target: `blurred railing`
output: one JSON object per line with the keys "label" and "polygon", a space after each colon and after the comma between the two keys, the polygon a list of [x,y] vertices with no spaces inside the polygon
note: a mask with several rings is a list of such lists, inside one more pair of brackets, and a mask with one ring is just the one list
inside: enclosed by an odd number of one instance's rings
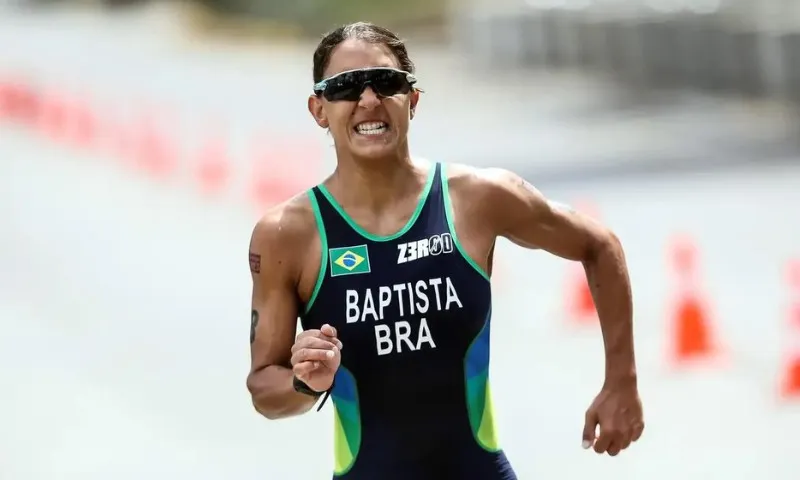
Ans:
{"label": "blurred railing", "polygon": [[454,44],[464,49],[474,60],[491,67],[534,67],[552,69],[578,69],[610,76],[632,86],[648,88],[687,88],[710,92],[787,99],[800,104],[800,2],[785,0],[538,0],[489,3],[475,0],[452,9]]}
{"label": "blurred railing", "polygon": [[244,29],[257,34],[276,31],[289,32],[295,37],[317,38],[337,26],[359,20],[374,22],[395,30],[401,30],[404,34],[422,32],[440,35],[447,24],[447,0],[407,0],[403,2],[376,2],[368,0],[302,0],[294,2],[261,1],[255,0],[197,0],[195,4],[203,14],[204,25],[212,30],[220,29],[235,35]]}
{"label": "blurred railing", "polygon": [[39,0],[0,0],[0,7],[8,6],[23,7],[63,5],[97,6],[109,8],[120,8],[150,4],[165,4],[178,5],[191,14],[196,27],[210,33],[221,32],[227,37],[270,38],[280,37],[299,38],[318,38],[325,33],[340,25],[356,21],[371,21],[408,35],[441,38],[448,23],[448,0],[406,0],[402,2],[377,2],[369,0],[307,0],[287,1],[265,0]]}

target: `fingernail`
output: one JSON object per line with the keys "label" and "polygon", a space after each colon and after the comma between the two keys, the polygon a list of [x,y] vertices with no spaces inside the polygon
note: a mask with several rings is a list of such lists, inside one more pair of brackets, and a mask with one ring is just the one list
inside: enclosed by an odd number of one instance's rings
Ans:
{"label": "fingernail", "polygon": [[591,442],[587,440],[583,440],[582,444],[582,448],[585,449],[589,449],[591,446]]}
{"label": "fingernail", "polygon": [[335,352],[331,350],[330,350],[326,352],[326,356],[329,358],[333,358],[335,354]]}

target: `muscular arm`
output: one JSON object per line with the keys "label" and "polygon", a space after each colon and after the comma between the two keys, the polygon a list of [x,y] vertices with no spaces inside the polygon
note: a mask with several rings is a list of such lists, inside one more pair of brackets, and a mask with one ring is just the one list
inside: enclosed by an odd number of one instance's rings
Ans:
{"label": "muscular arm", "polygon": [[250,245],[251,272],[253,281],[251,323],[251,369],[247,379],[247,386],[256,410],[268,419],[278,419],[305,413],[314,405],[316,398],[295,391],[292,384],[293,376],[290,361],[297,327],[298,303],[296,287],[297,271],[297,257],[294,253],[297,244],[283,214],[267,215],[255,226]]}
{"label": "muscular arm", "polygon": [[539,191],[515,174],[502,170],[485,170],[482,175],[487,197],[487,204],[491,209],[491,216],[498,236],[502,236],[521,246],[528,248],[539,248],[566,259],[582,262],[597,310],[603,335],[606,358],[606,382],[636,382],[636,375],[632,320],[632,296],[627,266],[621,243],[612,231],[591,219],[576,212],[565,206],[548,201]]}

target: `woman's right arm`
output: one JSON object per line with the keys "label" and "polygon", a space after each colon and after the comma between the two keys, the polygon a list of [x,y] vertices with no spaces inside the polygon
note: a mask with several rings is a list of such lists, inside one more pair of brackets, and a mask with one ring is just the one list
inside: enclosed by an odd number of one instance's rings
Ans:
{"label": "woman's right arm", "polygon": [[293,215],[287,215],[284,208],[278,207],[259,221],[252,234],[250,246],[250,266],[253,284],[250,340],[251,346],[251,369],[247,379],[247,385],[255,409],[268,419],[278,419],[302,414],[311,409],[318,399],[294,390],[291,360],[297,327],[298,309],[297,281],[298,273],[297,239],[292,237],[299,230],[291,225]]}

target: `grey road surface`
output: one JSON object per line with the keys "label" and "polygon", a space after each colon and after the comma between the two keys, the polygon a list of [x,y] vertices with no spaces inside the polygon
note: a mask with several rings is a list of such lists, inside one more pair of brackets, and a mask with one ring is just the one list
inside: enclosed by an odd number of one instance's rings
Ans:
{"label": "grey road surface", "polygon": [[[332,461],[330,408],[295,419],[272,423],[255,415],[243,383],[248,365],[249,274],[242,258],[255,217],[250,211],[212,202],[45,144],[29,134],[3,129],[0,133],[0,182],[3,234],[0,238],[0,381],[4,386],[0,402],[0,479],[276,478],[309,479],[327,477]],[[783,352],[793,344],[783,316],[789,297],[781,276],[785,260],[799,254],[800,223],[790,206],[800,201],[800,170],[784,167],[705,176],[582,184],[546,190],[549,196],[567,201],[591,199],[626,244],[634,283],[641,382],[648,418],[647,436],[627,454],[613,460],[596,457],[579,449],[583,411],[602,382],[602,349],[598,331],[570,328],[563,317],[564,286],[573,264],[501,243],[496,277],[492,380],[501,439],[522,478],[702,478],[750,479],[769,470],[772,478],[790,480],[800,466],[793,452],[800,408],[778,403],[775,393]],[[715,329],[726,354],[720,364],[676,372],[665,360],[669,306],[676,290],[664,252],[669,237],[680,230],[693,235],[702,251],[702,289],[711,305]]]}
{"label": "grey road surface", "polygon": [[[564,319],[565,286],[576,265],[500,243],[495,274],[492,383],[501,441],[522,478],[674,479],[794,479],[800,466],[796,450],[800,406],[780,402],[775,393],[785,353],[800,346],[800,332],[790,332],[784,315],[791,299],[782,275],[786,261],[800,256],[800,172],[791,140],[795,126],[771,107],[684,95],[643,99],[584,78],[470,71],[468,63],[422,50],[417,56],[426,93],[412,132],[414,152],[428,158],[507,167],[519,171],[552,198],[572,203],[592,202],[626,245],[634,286],[641,385],[648,422],[647,435],[627,454],[615,459],[597,457],[579,449],[583,412],[602,383],[602,344],[597,330],[572,328]],[[0,385],[0,480],[189,479],[327,479],[332,463],[331,409],[276,423],[254,413],[243,381],[247,372],[250,281],[243,255],[258,211],[236,187],[223,199],[200,197],[187,175],[161,182],[124,167],[113,154],[71,150],[15,124],[0,123]],[[48,90],[85,92],[101,112],[130,114],[150,104],[175,115],[163,117],[180,142],[191,144],[205,135],[213,117],[231,122],[231,148],[239,153],[249,136],[261,132],[319,146],[330,168],[332,160],[326,137],[315,129],[304,109],[310,66],[310,46],[243,50],[203,47],[174,40],[161,24],[144,27],[131,19],[98,20],[89,15],[0,17],[0,44],[16,46],[0,53],[0,76],[22,76]],[[700,291],[707,300],[721,353],[718,362],[681,371],[668,364],[669,315],[678,287],[668,261],[669,238],[681,232],[692,236],[701,252]],[[679,175],[654,173],[664,166],[710,164],[741,166]],[[249,175],[243,154],[232,156],[239,180]],[[637,177],[621,174],[638,168]]]}

